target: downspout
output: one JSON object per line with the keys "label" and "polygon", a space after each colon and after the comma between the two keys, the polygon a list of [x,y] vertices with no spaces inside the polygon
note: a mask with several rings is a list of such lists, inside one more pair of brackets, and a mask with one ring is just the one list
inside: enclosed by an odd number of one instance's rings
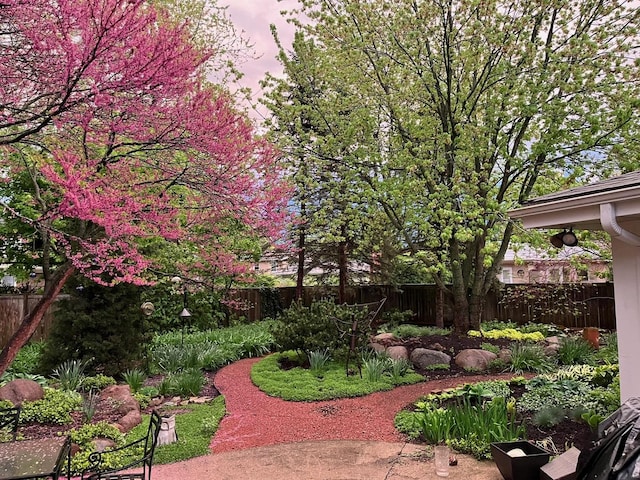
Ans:
{"label": "downspout", "polygon": [[623,242],[636,247],[640,246],[640,237],[622,228],[617,222],[615,205],[611,203],[600,204],[600,221],[603,228],[606,232],[610,234],[612,238],[615,238]]}

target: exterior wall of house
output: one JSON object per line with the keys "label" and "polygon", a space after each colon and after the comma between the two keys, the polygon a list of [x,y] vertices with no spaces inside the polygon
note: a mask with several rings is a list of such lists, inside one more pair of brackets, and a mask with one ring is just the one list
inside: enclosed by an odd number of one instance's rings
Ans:
{"label": "exterior wall of house", "polygon": [[[615,281],[615,309],[617,322],[617,335],[619,358],[621,395],[621,402],[633,397],[640,397],[640,377],[637,372],[640,361],[640,304],[640,248],[613,238],[612,243],[613,259],[613,269]],[[640,221],[633,224],[624,224],[627,230],[640,235]]]}

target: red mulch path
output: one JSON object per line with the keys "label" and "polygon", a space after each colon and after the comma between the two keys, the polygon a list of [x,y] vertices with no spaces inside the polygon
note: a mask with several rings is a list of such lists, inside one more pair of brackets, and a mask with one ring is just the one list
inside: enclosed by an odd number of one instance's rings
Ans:
{"label": "red mulch path", "polygon": [[[292,402],[268,396],[251,383],[250,372],[252,365],[261,359],[254,358],[241,360],[223,368],[215,375],[215,386],[225,398],[227,415],[222,421],[210,445],[212,452],[216,453],[262,446],[311,440],[364,440],[394,442],[404,442],[408,439],[394,429],[394,417],[400,410],[416,401],[419,397],[434,391],[469,383],[487,380],[487,375],[472,375],[428,381],[413,385],[398,387],[390,391],[374,393],[363,397],[313,402]],[[493,375],[494,379],[510,379],[513,374]]]}

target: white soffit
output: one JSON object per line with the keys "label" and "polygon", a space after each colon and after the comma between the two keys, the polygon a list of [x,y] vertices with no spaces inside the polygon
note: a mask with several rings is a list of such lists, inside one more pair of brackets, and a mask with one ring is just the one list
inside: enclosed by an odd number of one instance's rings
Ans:
{"label": "white soffit", "polygon": [[526,205],[520,208],[510,211],[509,215],[513,218],[521,219],[525,228],[569,228],[597,230],[602,228],[600,221],[600,204],[612,203],[615,207],[617,220],[621,223],[634,220],[640,220],[640,185],[635,185],[615,190],[581,195],[577,188],[573,196],[562,198],[551,198],[546,202],[542,196],[539,200],[533,199],[530,205]]}

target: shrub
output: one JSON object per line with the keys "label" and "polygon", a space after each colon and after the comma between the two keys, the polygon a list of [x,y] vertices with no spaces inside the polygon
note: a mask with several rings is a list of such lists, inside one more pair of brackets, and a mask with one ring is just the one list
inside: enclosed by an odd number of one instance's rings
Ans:
{"label": "shrub", "polygon": [[499,339],[503,338],[520,342],[528,341],[531,342],[539,342],[545,339],[543,334],[537,331],[533,332],[525,333],[512,328],[507,328],[505,329],[484,331],[484,330],[479,331],[473,330],[468,331],[467,334],[472,337],[482,337],[490,339]]}
{"label": "shrub", "polygon": [[31,422],[38,423],[64,425],[72,422],[71,412],[82,406],[82,398],[80,394],[76,392],[45,388],[44,398],[36,401],[23,403],[20,418],[20,423],[27,423]]}
{"label": "shrub", "polygon": [[123,283],[112,287],[104,287],[84,280],[83,288],[77,290],[78,280],[74,279],[68,282],[69,298],[63,298],[57,302],[54,315],[55,319],[42,355],[40,369],[46,375],[63,362],[73,360],[89,362],[90,373],[98,372],[114,376],[138,363],[143,356],[145,345],[151,337],[145,316],[140,313],[140,288]]}
{"label": "shrub", "polygon": [[[277,318],[278,322],[274,327],[272,331],[280,352],[291,350],[307,354],[312,351],[328,348],[331,352],[345,346],[348,341],[343,335],[343,331],[351,327],[352,315],[359,315],[358,311],[352,307],[336,305],[332,300],[321,300],[312,303],[309,307],[305,307],[299,302],[294,303]],[[362,340],[367,339],[370,332],[361,331]],[[357,342],[361,345],[364,342]]]}
{"label": "shrub", "polygon": [[435,335],[447,335],[451,333],[451,329],[447,329],[430,326],[420,326],[408,324],[404,324],[398,326],[391,331],[397,337],[402,339],[406,338],[426,336]]}
{"label": "shrub", "polygon": [[43,351],[45,346],[45,342],[32,342],[22,347],[9,367],[7,371],[13,375],[20,374],[33,374],[38,372],[38,368]]}
{"label": "shrub", "polygon": [[557,379],[553,379],[549,377],[537,377],[530,380],[526,386],[526,390],[520,399],[517,406],[520,411],[528,411],[533,412],[549,408],[560,408],[566,410],[572,410],[578,408],[582,408],[588,410],[592,409],[596,410],[597,406],[591,394],[592,387],[586,382],[569,378]]}
{"label": "shrub", "polygon": [[109,376],[102,374],[97,374],[99,375],[85,377],[82,383],[82,388],[84,391],[101,390],[109,386],[116,384],[116,380],[111,376]]}

